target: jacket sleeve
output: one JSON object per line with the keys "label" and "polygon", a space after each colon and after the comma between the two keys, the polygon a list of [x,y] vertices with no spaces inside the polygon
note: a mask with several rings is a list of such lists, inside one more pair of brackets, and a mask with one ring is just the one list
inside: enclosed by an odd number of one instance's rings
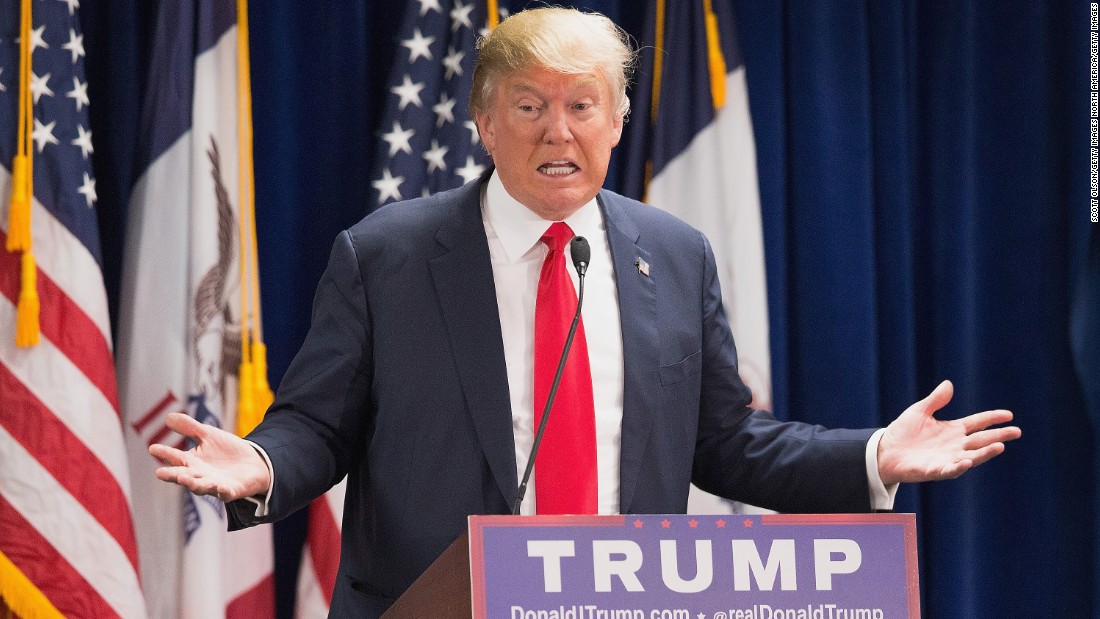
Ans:
{"label": "jacket sleeve", "polygon": [[865,461],[865,448],[873,430],[833,430],[810,424],[778,421],[769,412],[750,409],[751,391],[739,378],[735,343],[723,309],[714,256],[708,242],[703,238],[701,389],[699,423],[693,469],[693,482],[704,490],[725,497],[784,512],[865,512],[871,508]]}
{"label": "jacket sleeve", "polygon": [[230,506],[231,525],[247,526],[280,519],[302,507],[334,485],[365,455],[364,438],[373,420],[371,405],[372,339],[369,308],[359,261],[350,235],[346,230],[335,241],[327,268],[321,279],[315,296],[310,329],[302,346],[283,378],[275,401],[262,422],[247,438],[263,448],[271,460],[275,480],[267,517],[259,520],[252,516],[255,506],[244,501]]}

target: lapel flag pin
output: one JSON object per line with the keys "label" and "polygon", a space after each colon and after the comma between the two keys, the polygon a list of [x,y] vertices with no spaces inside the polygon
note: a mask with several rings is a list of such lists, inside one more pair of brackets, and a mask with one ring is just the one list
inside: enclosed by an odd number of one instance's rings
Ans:
{"label": "lapel flag pin", "polygon": [[641,274],[649,278],[650,272],[650,265],[646,261],[639,257],[637,257],[635,263],[636,267]]}

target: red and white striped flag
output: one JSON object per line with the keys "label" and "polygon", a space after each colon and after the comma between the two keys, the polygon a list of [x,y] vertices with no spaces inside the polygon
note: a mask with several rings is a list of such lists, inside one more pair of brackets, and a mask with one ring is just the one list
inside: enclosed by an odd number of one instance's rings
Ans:
{"label": "red and white striped flag", "polygon": [[270,524],[228,534],[224,505],[211,497],[195,497],[180,487],[154,479],[155,461],[147,452],[150,443],[180,444],[183,438],[168,431],[163,420],[171,412],[184,412],[199,421],[235,432],[238,414],[238,371],[242,357],[242,324],[259,316],[258,311],[241,312],[251,286],[242,280],[241,261],[252,250],[251,233],[239,217],[250,208],[240,190],[250,186],[251,153],[239,150],[239,122],[247,121],[238,108],[239,63],[246,66],[247,42],[238,41],[238,2],[234,0],[176,0],[160,3],[139,153],[143,170],[131,196],[120,313],[118,369],[120,390],[133,481],[142,574],[150,616],[159,618],[274,617],[274,592],[272,532]]}
{"label": "red and white striped flag", "polygon": [[[0,159],[5,167],[0,167],[0,616],[6,609],[24,617],[145,617],[145,609],[138,577],[138,560],[129,493],[129,477],[119,411],[109,320],[101,269],[97,223],[82,39],[76,5],[33,2],[4,0],[0,2]],[[27,340],[16,346],[16,330]]]}
{"label": "red and white striped flag", "polygon": [[303,549],[298,582],[295,615],[297,619],[322,619],[328,615],[339,566],[343,508],[346,485],[346,478],[321,497],[313,501],[309,508],[307,537]]}

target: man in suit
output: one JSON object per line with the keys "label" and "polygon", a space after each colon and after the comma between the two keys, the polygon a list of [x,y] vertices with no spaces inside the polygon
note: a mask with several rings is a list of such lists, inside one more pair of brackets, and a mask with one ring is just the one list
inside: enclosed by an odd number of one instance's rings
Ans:
{"label": "man in suit", "polygon": [[[546,7],[520,13],[503,22],[481,45],[470,106],[495,169],[465,187],[381,209],[339,236],[317,291],[310,333],[282,382],[276,402],[247,442],[179,414],[168,424],[198,444],[186,453],[158,445],[150,450],[166,464],[157,476],[228,502],[232,528],[285,517],[348,475],[340,571],[331,606],[334,617],[379,615],[466,527],[466,515],[512,513],[546,394],[540,357],[542,285],[552,277],[564,277],[565,249],[554,245],[557,234],[586,236],[591,244],[588,293],[566,383],[570,393],[552,414],[580,416],[562,425],[583,438],[550,438],[557,427],[548,421],[547,442],[566,441],[564,464],[539,454],[532,494],[521,505],[521,513],[683,513],[690,481],[713,493],[784,511],[863,511],[890,507],[897,482],[950,478],[1004,451],[1003,442],[1020,436],[1017,427],[989,427],[1012,419],[1008,411],[990,411],[949,422],[931,416],[952,397],[947,381],[883,430],[834,430],[779,420],[749,408],[751,394],[738,377],[733,338],[723,312],[713,256],[703,235],[662,211],[601,189],[612,149],[619,141],[628,106],[625,89],[633,54],[624,33],[602,16]],[[577,503],[557,503],[575,481],[579,487]],[[571,304],[556,312],[568,323],[577,302],[570,286]],[[550,362],[556,365],[561,346],[550,346]]]}

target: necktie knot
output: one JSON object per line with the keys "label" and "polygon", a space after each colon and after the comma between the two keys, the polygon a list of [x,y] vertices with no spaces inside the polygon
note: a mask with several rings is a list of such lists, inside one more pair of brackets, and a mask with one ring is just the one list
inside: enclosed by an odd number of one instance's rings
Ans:
{"label": "necktie knot", "polygon": [[551,250],[561,252],[567,243],[571,241],[575,234],[567,224],[563,222],[555,222],[549,227],[541,238],[541,241],[545,243]]}

